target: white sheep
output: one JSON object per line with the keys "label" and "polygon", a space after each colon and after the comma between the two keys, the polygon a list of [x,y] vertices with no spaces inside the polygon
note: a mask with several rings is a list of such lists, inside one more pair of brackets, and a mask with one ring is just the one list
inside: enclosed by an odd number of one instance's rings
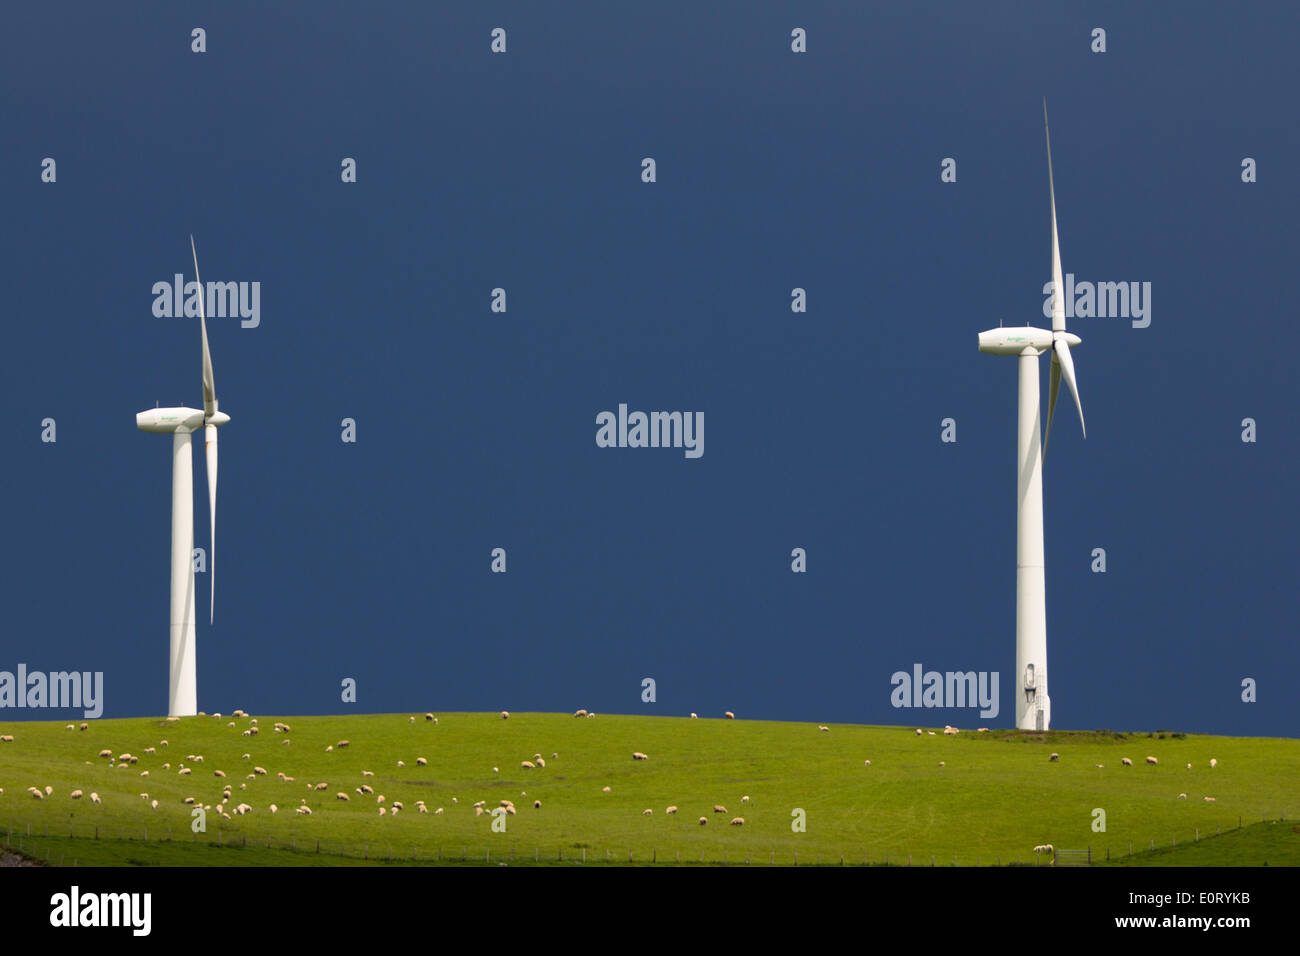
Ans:
{"label": "white sheep", "polygon": [[607,785],[602,788],[602,792],[606,793],[610,793],[611,791],[611,787]]}
{"label": "white sheep", "polygon": [[396,765],[400,768],[404,768],[405,764],[403,760],[398,760]]}
{"label": "white sheep", "polygon": [[917,736],[921,736],[924,734],[923,733],[922,729],[918,728],[915,731],[915,732]]}
{"label": "white sheep", "polygon": [[1209,767],[1213,768],[1217,767],[1217,758],[1212,758],[1209,762]]}
{"label": "white sheep", "polygon": [[678,808],[676,805],[672,805],[666,808],[665,813],[669,815],[674,815],[678,813]]}
{"label": "white sheep", "polygon": [[74,789],[70,795],[71,799],[81,799],[83,795],[82,790],[78,789]]}
{"label": "white sheep", "polygon": [[1216,798],[1212,796],[1205,796],[1204,799],[1205,802],[1216,802]]}
{"label": "white sheep", "polygon": [[574,714],[574,718],[581,718],[586,717],[588,713],[586,709],[578,709]]}
{"label": "white sheep", "polygon": [[521,769],[535,769],[535,764],[531,761],[525,760],[521,762]]}
{"label": "white sheep", "polygon": [[434,814],[439,815],[443,814],[444,810],[444,808],[440,807],[435,810]]}
{"label": "white sheep", "polygon": [[417,766],[426,766],[428,762],[426,758],[421,756],[417,758],[416,762]]}
{"label": "white sheep", "polygon": [[1177,795],[1177,799],[1187,799],[1187,794],[1185,793],[1180,793]]}
{"label": "white sheep", "polygon": [[362,776],[367,776],[371,777],[374,776],[373,771],[365,770],[361,771]]}
{"label": "white sheep", "polygon": [[1192,769],[1192,765],[1189,761],[1186,765],[1186,770],[1190,770]]}
{"label": "white sheep", "polygon": [[734,719],[735,717],[734,713],[730,711],[723,712],[726,719]]}
{"label": "white sheep", "polygon": [[704,815],[699,818],[699,825],[707,825],[707,819]]}
{"label": "white sheep", "polygon": [[538,757],[536,761],[538,768],[545,768],[546,763],[544,758]]}
{"label": "white sheep", "polygon": [[536,809],[540,809],[541,807],[541,801],[539,800],[535,800],[534,803],[534,808]]}
{"label": "white sheep", "polygon": [[501,718],[504,719],[508,719],[510,715],[508,711],[502,711],[501,714]]}
{"label": "white sheep", "polygon": [[946,763],[944,761],[940,761],[938,765],[941,768],[945,767]]}
{"label": "white sheep", "polygon": [[433,721],[436,719],[432,713],[425,713],[425,721]]}
{"label": "white sheep", "polygon": [[727,811],[724,805],[714,805],[713,812],[718,813],[726,813]]}
{"label": "white sheep", "polygon": [[1157,765],[1158,761],[1156,757],[1152,756],[1146,756],[1146,763],[1153,766]]}
{"label": "white sheep", "polygon": [[1131,759],[1127,757],[1123,757],[1121,761],[1123,766],[1132,766],[1133,764]]}
{"label": "white sheep", "polygon": [[691,719],[698,719],[698,714],[697,714],[693,712],[689,714],[690,718]]}
{"label": "white sheep", "polygon": [[92,792],[90,795],[91,802],[97,804],[101,803],[101,799],[96,792]]}
{"label": "white sheep", "polygon": [[345,739],[338,741],[337,746],[341,749],[350,746],[350,740]]}
{"label": "white sheep", "polygon": [[646,809],[642,811],[642,815],[652,815],[653,811],[649,808]]}
{"label": "white sheep", "polygon": [[648,760],[648,756],[641,752],[633,752],[632,756],[634,760]]}
{"label": "white sheep", "polygon": [[314,789],[317,791],[324,791],[328,789],[328,782],[321,782],[316,785]]}
{"label": "white sheep", "polygon": [[1059,754],[1054,752],[1050,756],[1049,761],[1055,762],[1059,760]]}
{"label": "white sheep", "polygon": [[272,814],[278,813],[278,808],[276,804],[273,803],[269,805],[269,809]]}
{"label": "white sheep", "polygon": [[344,801],[350,801],[349,795],[343,792],[338,792],[336,795],[336,799]]}
{"label": "white sheep", "polygon": [[745,821],[743,817],[738,816],[730,820],[730,825],[735,826],[743,825]]}
{"label": "white sheep", "polygon": [[267,771],[263,768],[259,766],[254,766],[253,771],[254,775],[266,775]]}
{"label": "white sheep", "polygon": [[741,799],[741,803],[746,803],[750,802],[750,798],[749,795],[743,795]]}
{"label": "white sheep", "polygon": [[829,727],[825,725],[819,725],[817,729],[821,732],[829,732]]}

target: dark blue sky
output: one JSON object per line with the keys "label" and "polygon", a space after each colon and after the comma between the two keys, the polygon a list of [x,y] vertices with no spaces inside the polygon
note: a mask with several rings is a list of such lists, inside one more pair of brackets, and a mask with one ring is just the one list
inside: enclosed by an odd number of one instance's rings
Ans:
{"label": "dark blue sky", "polygon": [[[339,681],[357,679],[359,711],[571,710],[974,726],[973,712],[893,710],[889,675],[901,668],[1001,671],[1001,727],[1013,723],[1016,361],[977,352],[976,333],[999,323],[1040,325],[1050,257],[1041,97],[1050,105],[1063,265],[1080,280],[1152,282],[1151,326],[1108,317],[1071,320],[1088,440],[1064,395],[1045,470],[1048,639],[1054,725],[1294,736],[1297,729],[1295,311],[1297,8],[1282,4],[900,4],[882,12],[848,4],[247,4],[23,5],[0,14],[0,237],[4,275],[2,668],[103,670],[106,717],[166,712],[171,441],[135,430],[134,414],[157,403],[202,405],[198,322],[152,315],[152,284],[191,271],[187,236],[195,233],[204,279],[261,282],[261,325],[209,321],[217,394],[233,421],[222,430],[215,627],[199,577],[199,707],[281,714],[343,712]],[[597,448],[595,415],[619,406],[704,412],[705,451]],[[208,545],[202,452],[194,460],[196,545]],[[489,573],[492,548],[507,548],[508,573]],[[807,548],[808,573],[790,573],[791,548]],[[1259,703],[1240,702],[1242,678],[1259,681]],[[808,53],[790,52],[791,28],[807,29]],[[207,29],[207,53],[189,52],[192,27]],[[492,288],[507,289],[508,313],[489,311]],[[358,182],[340,182],[342,157],[357,159]],[[792,288],[807,289],[808,313],[790,312]],[[957,159],[957,183],[940,183],[942,158]],[[1108,573],[1090,572],[1092,548],[1106,548]],[[657,680],[657,703],[640,702],[642,677]],[[940,443],[942,418],[957,420],[957,443]],[[1259,182],[1240,182],[1245,156],[1257,159]],[[40,182],[42,158],[57,160],[57,183]],[[340,442],[342,418],[357,420],[357,443]],[[507,30],[508,53],[488,50],[496,26]],[[639,180],[645,156],[656,158],[658,183]],[[1258,442],[1241,442],[1242,418],[1258,421]],[[1107,53],[1089,51],[1096,26],[1107,29]],[[57,443],[41,443],[43,418],[57,420]]]}

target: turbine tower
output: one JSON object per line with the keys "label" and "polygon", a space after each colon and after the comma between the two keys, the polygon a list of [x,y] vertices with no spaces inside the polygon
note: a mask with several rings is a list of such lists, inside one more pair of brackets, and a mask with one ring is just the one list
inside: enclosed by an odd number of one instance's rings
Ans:
{"label": "turbine tower", "polygon": [[[1016,627],[1016,727],[1025,730],[1049,730],[1052,707],[1048,691],[1042,487],[1042,465],[1061,379],[1065,380],[1078,410],[1085,439],[1086,432],[1070,349],[1081,344],[1081,338],[1065,331],[1064,297],[1046,105],[1044,99],[1044,120],[1049,170],[1049,194],[1051,206],[1052,331],[1031,326],[993,329],[979,334],[979,350],[986,353],[1019,356],[1017,542]],[[1039,356],[1048,349],[1052,352],[1047,428],[1040,444]]]}
{"label": "turbine tower", "polygon": [[151,409],[137,414],[137,428],[142,431],[173,434],[173,472],[168,716],[191,716],[197,713],[195,613],[194,609],[195,581],[192,556],[194,538],[191,434],[202,425],[204,429],[211,526],[208,572],[211,578],[210,623],[215,592],[215,509],[218,465],[217,427],[228,422],[230,417],[218,409],[206,328],[203,287],[200,279],[194,242],[190,235],[198,288],[202,345],[203,410],[180,407]]}

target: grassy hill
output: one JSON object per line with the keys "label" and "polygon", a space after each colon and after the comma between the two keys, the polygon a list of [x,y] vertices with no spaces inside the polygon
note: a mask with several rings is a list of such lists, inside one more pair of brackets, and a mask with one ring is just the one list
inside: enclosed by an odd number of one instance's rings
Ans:
{"label": "grassy hill", "polygon": [[[90,721],[87,731],[67,730],[65,723],[0,723],[15,740],[0,746],[0,838],[50,861],[88,865],[332,865],[382,861],[513,862],[604,862],[720,862],[879,863],[947,864],[1033,862],[1035,844],[1092,850],[1094,860],[1153,865],[1297,865],[1300,841],[1290,822],[1234,831],[1237,825],[1300,816],[1300,740],[1096,732],[921,734],[907,728],[769,722],[606,715],[585,719],[549,714],[439,714],[436,725],[418,714],[257,718],[258,735],[245,737],[251,718],[211,717]],[[518,808],[495,833],[490,815],[475,816],[473,803],[494,807],[506,798]],[[225,784],[232,785],[230,807],[247,802],[253,811],[227,820],[216,813]],[[208,805],[205,833],[193,834],[187,796]],[[97,756],[104,749],[140,758],[124,767]],[[378,814],[379,795],[405,806],[397,816]],[[49,785],[54,794],[38,801],[25,788]],[[1094,809],[1105,810],[1105,832],[1093,832]],[[806,816],[806,833],[791,830],[796,809]],[[522,769],[539,752],[547,766]],[[287,734],[272,731],[277,720],[291,725]],[[305,800],[311,816],[293,812]]]}

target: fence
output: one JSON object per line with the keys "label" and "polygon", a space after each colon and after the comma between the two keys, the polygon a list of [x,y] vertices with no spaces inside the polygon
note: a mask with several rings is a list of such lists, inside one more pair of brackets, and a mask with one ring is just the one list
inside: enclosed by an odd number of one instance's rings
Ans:
{"label": "fence", "polygon": [[[328,842],[305,834],[250,836],[246,832],[217,829],[213,833],[196,834],[187,830],[175,835],[170,828],[134,828],[128,833],[127,826],[55,825],[9,822],[4,847],[50,865],[78,866],[84,858],[77,851],[88,841],[112,841],[158,846],[201,843],[210,847],[236,849],[263,849],[289,854],[282,865],[312,865],[311,856],[325,855],[338,860],[371,861],[407,865],[451,864],[492,865],[560,863],[585,864],[622,864],[832,866],[926,866],[1085,865],[1111,860],[1112,848],[1057,849],[1053,855],[1029,852],[1015,857],[977,854],[974,859],[941,858],[934,854],[856,851],[837,853],[801,853],[797,850],[713,849],[595,848],[578,844],[565,847],[470,847],[467,843],[450,847],[398,846],[391,844],[352,844]],[[1168,843],[1148,839],[1148,846],[1137,845],[1137,853],[1178,846],[1177,832]],[[1222,834],[1222,826],[1216,823],[1214,832],[1193,828],[1191,842]],[[1236,828],[1229,824],[1228,830],[1241,829],[1244,821],[1239,816]],[[1126,853],[1133,855],[1135,845],[1129,840]]]}

